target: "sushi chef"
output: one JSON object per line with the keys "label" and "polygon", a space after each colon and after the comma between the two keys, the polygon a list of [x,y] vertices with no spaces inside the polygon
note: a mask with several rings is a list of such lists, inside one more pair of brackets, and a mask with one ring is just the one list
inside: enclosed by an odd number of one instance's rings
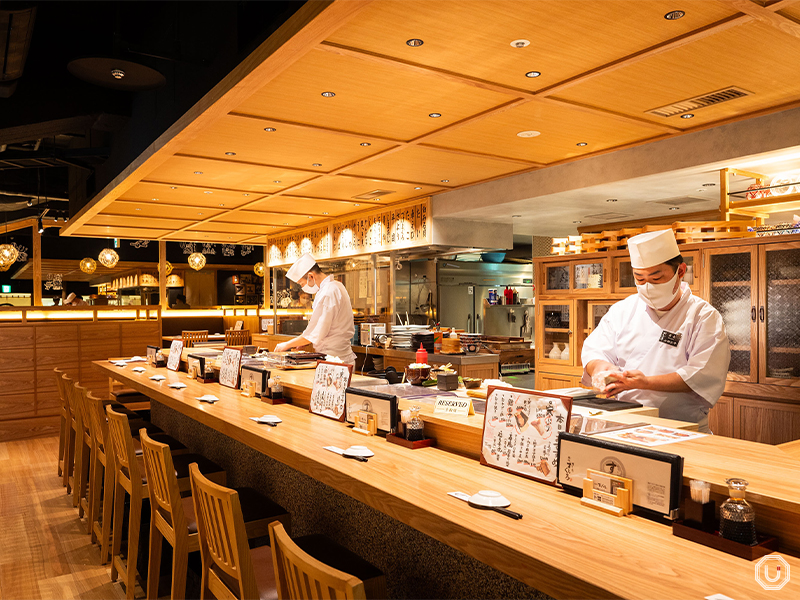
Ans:
{"label": "sushi chef", "polygon": [[340,358],[344,363],[354,365],[355,355],[352,350],[351,341],[354,334],[354,322],[352,306],[348,292],[342,283],[323,273],[311,254],[306,253],[297,260],[287,272],[287,278],[300,285],[307,294],[315,295],[313,303],[313,311],[305,331],[299,336],[277,345],[274,351],[281,352],[312,344],[317,352]]}
{"label": "sushi chef", "polygon": [[708,412],[723,393],[730,360],[730,349],[725,327],[719,312],[707,302],[694,295],[682,280],[687,268],[681,256],[673,231],[669,229],[641,234],[628,239],[628,247],[638,292],[613,305],[584,343],[581,356],[584,367],[583,383],[623,401],[635,401],[645,406],[658,407],[660,417],[698,423],[698,430],[708,432]]}

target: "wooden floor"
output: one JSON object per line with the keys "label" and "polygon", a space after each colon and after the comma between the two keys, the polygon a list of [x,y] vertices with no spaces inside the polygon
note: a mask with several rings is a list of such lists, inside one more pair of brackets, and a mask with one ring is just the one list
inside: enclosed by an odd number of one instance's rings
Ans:
{"label": "wooden floor", "polygon": [[88,598],[86,599],[108,599],[125,598],[124,589],[120,584],[111,582],[108,567],[99,565],[99,548],[91,543],[85,529],[85,519],[79,520],[77,514],[57,475],[56,457],[58,450],[58,437],[39,438],[0,443],[0,600]]}

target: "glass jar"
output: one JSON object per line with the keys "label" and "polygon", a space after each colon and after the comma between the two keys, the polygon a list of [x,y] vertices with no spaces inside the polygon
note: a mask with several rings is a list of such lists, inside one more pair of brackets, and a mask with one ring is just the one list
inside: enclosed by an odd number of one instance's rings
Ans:
{"label": "glass jar", "polygon": [[753,508],[745,499],[745,492],[748,482],[737,477],[725,480],[729,487],[729,498],[723,502],[720,508],[720,536],[726,539],[753,546],[757,543],[757,536],[755,526],[755,513]]}
{"label": "glass jar", "polygon": [[406,437],[407,441],[420,441],[424,439],[424,423],[419,415],[420,410],[420,406],[414,406],[409,409],[411,415],[408,421],[405,425]]}

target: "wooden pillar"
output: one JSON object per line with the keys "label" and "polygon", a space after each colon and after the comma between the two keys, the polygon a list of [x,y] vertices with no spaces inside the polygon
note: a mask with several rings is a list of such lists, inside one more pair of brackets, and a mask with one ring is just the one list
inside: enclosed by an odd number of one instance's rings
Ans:
{"label": "wooden pillar", "polygon": [[168,303],[166,282],[167,278],[167,272],[166,264],[167,260],[166,251],[166,241],[160,239],[158,243],[159,251],[159,273],[158,277],[159,285],[159,294],[160,304],[162,311],[169,308]]}
{"label": "wooden pillar", "polygon": [[390,256],[389,279],[388,292],[389,296],[388,309],[388,325],[387,332],[390,332],[395,323],[396,305],[396,270],[395,266],[396,258],[396,251],[391,251],[389,255]]}
{"label": "wooden pillar", "polygon": [[263,245],[263,255],[264,273],[262,289],[263,301],[263,309],[266,310],[270,305],[270,294],[271,270],[267,266],[267,257],[268,245]]}
{"label": "wooden pillar", "polygon": [[32,244],[33,266],[33,285],[32,306],[42,306],[42,271],[41,248],[41,234],[39,233],[38,224],[34,224],[32,228]]}
{"label": "wooden pillar", "polygon": [[728,173],[728,169],[720,169],[720,220],[727,221],[731,220],[729,209],[730,209],[729,182]]}

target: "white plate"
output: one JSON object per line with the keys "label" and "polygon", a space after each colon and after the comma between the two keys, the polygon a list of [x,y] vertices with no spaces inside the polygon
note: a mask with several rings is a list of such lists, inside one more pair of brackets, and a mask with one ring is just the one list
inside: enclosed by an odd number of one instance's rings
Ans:
{"label": "white plate", "polygon": [[512,503],[497,491],[482,490],[470,497],[469,502],[480,506],[489,507],[506,507]]}
{"label": "white plate", "polygon": [[281,419],[275,415],[265,415],[261,417],[251,417],[251,419],[259,423],[273,423],[277,424],[282,422],[282,419]]}
{"label": "white plate", "polygon": [[374,456],[374,452],[366,447],[362,446],[351,446],[344,450],[343,454],[347,456],[351,456],[370,457]]}

